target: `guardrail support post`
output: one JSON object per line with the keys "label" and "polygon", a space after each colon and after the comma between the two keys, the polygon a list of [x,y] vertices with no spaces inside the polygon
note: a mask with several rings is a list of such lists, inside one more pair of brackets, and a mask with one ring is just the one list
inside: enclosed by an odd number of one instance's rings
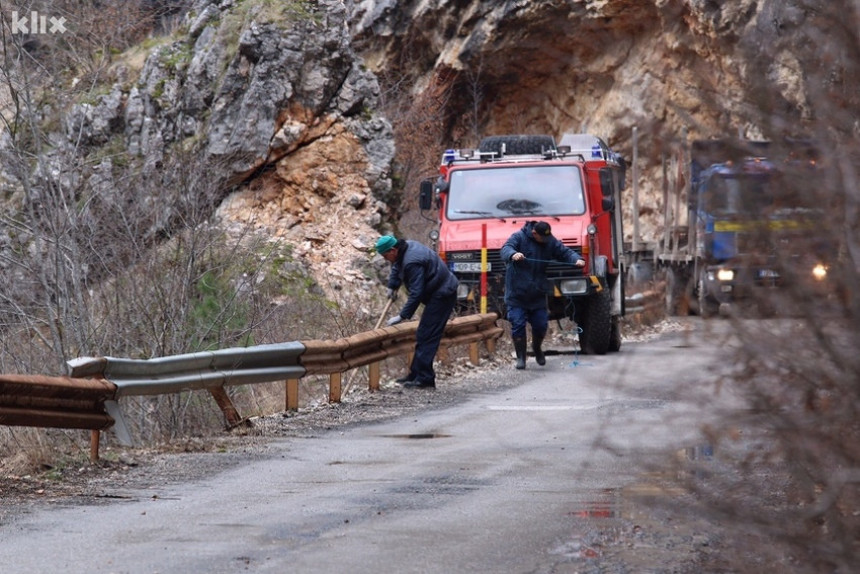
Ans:
{"label": "guardrail support post", "polygon": [[472,364],[476,366],[480,363],[478,342],[473,342],[469,344],[470,360]]}
{"label": "guardrail support post", "polygon": [[376,362],[369,364],[368,369],[369,383],[369,387],[368,387],[370,391],[375,391],[379,390],[380,386],[380,362]]}
{"label": "guardrail support post", "polygon": [[297,411],[299,406],[299,379],[288,379],[286,382],[286,388],[285,409],[288,411]]}
{"label": "guardrail support post", "polygon": [[494,355],[496,350],[496,339],[486,339],[485,343],[487,350],[490,355]]}
{"label": "guardrail support post", "polygon": [[230,427],[235,427],[241,423],[241,417],[231,400],[229,396],[223,387],[213,387],[208,390],[215,400],[224,415]]}
{"label": "guardrail support post", "polygon": [[340,403],[342,391],[341,387],[342,377],[342,373],[330,373],[329,392],[329,403]]}
{"label": "guardrail support post", "polygon": [[100,430],[91,430],[90,447],[90,462],[97,462],[99,459],[100,435]]}

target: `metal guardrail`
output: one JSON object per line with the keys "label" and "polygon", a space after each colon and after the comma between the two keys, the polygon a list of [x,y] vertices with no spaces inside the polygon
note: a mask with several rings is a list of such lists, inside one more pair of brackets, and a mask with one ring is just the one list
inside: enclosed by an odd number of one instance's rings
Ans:
{"label": "metal guardrail", "polygon": [[117,387],[108,381],[92,379],[80,379],[68,377],[51,377],[39,375],[0,375],[0,424],[8,426],[22,426],[54,428],[87,429],[91,431],[91,459],[97,460],[100,432],[115,425],[115,419],[106,410],[106,404],[115,398]]}
{"label": "metal guardrail", "polygon": [[94,377],[107,379],[117,386],[117,397],[165,394],[216,387],[267,382],[303,377],[306,371],[299,363],[298,358],[306,349],[301,342],[290,342],[201,352],[143,360],[137,360],[107,357],[85,357],[74,359],[68,362],[70,377]]}
{"label": "metal guardrail", "polygon": [[[312,340],[303,342],[307,350],[299,359],[310,375],[329,374],[329,402],[341,401],[343,372],[366,365],[370,366],[368,388],[372,391],[379,390],[379,363],[389,357],[412,354],[418,322],[412,321],[361,333],[346,338],[330,341]],[[493,342],[504,333],[504,329],[496,325],[498,316],[495,312],[454,318],[447,323],[440,345],[441,349],[464,344],[470,344],[470,358],[474,364],[479,364],[477,343],[482,340],[487,342],[490,352],[494,351]],[[286,410],[298,409],[298,381],[287,380]]]}
{"label": "metal guardrail", "polygon": [[[280,343],[202,352],[142,360],[107,357],[82,357],[68,361],[69,377],[49,377],[26,375],[0,375],[0,425],[92,429],[91,458],[98,459],[99,431],[113,427],[121,444],[131,444],[131,436],[124,422],[118,400],[122,397],[166,394],[205,389],[212,394],[230,424],[235,425],[242,421],[225,390],[225,386],[286,381],[286,409],[298,409],[298,380],[307,375],[329,374],[329,401],[341,401],[341,379],[343,372],[365,366],[370,366],[369,389],[379,389],[379,364],[384,358],[412,353],[418,322],[414,321],[362,333],[343,339]],[[496,325],[497,314],[491,313],[456,318],[448,322],[441,344],[442,348],[466,344],[472,347],[470,356],[474,364],[478,362],[477,342],[486,341],[489,349],[504,330]]]}
{"label": "metal guardrail", "polygon": [[626,310],[628,314],[641,314],[652,313],[662,308],[664,301],[664,295],[656,290],[649,290],[640,293],[636,293],[626,298]]}
{"label": "metal guardrail", "polygon": [[107,381],[90,379],[79,379],[68,377],[52,377],[37,375],[0,375],[0,424],[11,426],[30,426],[98,430],[105,430],[113,425],[114,421],[104,408],[105,401],[115,398],[117,386]]}

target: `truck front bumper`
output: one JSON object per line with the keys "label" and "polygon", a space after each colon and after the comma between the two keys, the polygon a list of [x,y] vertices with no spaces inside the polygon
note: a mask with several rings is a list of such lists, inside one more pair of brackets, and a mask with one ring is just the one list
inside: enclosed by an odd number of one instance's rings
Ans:
{"label": "truck front bumper", "polygon": [[827,267],[819,262],[814,262],[800,265],[789,273],[781,271],[774,266],[754,266],[750,267],[730,266],[709,266],[703,275],[699,289],[703,289],[707,297],[720,304],[726,304],[759,296],[766,290],[783,288],[787,283],[799,283],[813,293],[819,293],[826,290],[827,278]]}

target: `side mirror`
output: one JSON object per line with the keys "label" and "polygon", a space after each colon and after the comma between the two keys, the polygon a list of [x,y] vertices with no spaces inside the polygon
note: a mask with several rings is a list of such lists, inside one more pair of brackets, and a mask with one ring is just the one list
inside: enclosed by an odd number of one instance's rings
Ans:
{"label": "side mirror", "polygon": [[619,176],[619,190],[624,191],[626,187],[626,183],[627,165],[626,161],[622,156],[618,155],[617,160],[621,168]]}
{"label": "side mirror", "polygon": [[602,195],[605,197],[612,197],[614,189],[614,180],[612,170],[611,168],[600,168],[599,175]]}
{"label": "side mirror", "polygon": [[613,211],[614,207],[614,200],[610,197],[604,197],[602,200],[602,210],[605,212],[609,212]]}
{"label": "side mirror", "polygon": [[431,210],[433,207],[433,199],[434,193],[433,186],[433,182],[429,180],[421,181],[419,196],[419,208],[423,211]]}

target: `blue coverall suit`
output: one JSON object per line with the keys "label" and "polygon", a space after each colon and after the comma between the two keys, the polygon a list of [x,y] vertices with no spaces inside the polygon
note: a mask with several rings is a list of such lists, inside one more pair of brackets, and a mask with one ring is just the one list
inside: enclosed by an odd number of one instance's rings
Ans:
{"label": "blue coverall suit", "polygon": [[424,304],[424,309],[416,333],[416,342],[415,351],[410,370],[409,379],[421,384],[435,384],[435,374],[433,362],[443,335],[445,326],[457,300],[458,281],[436,252],[417,241],[406,240],[391,268],[387,287],[396,290],[403,284],[408,292],[408,297],[399,314],[405,320],[411,319],[420,304]]}
{"label": "blue coverall suit", "polygon": [[[507,310],[507,317],[511,324],[513,339],[526,337],[526,323],[531,325],[533,339],[543,340],[548,328],[548,321],[546,297],[550,291],[546,275],[546,269],[550,261],[555,260],[575,265],[581,258],[575,251],[563,245],[561,241],[553,236],[547,236],[544,243],[537,242],[532,235],[532,229],[537,222],[529,221],[508,239],[501,249],[500,254],[502,261],[506,262],[505,293],[504,299]],[[527,259],[515,263],[510,259],[518,252],[523,253]]]}

